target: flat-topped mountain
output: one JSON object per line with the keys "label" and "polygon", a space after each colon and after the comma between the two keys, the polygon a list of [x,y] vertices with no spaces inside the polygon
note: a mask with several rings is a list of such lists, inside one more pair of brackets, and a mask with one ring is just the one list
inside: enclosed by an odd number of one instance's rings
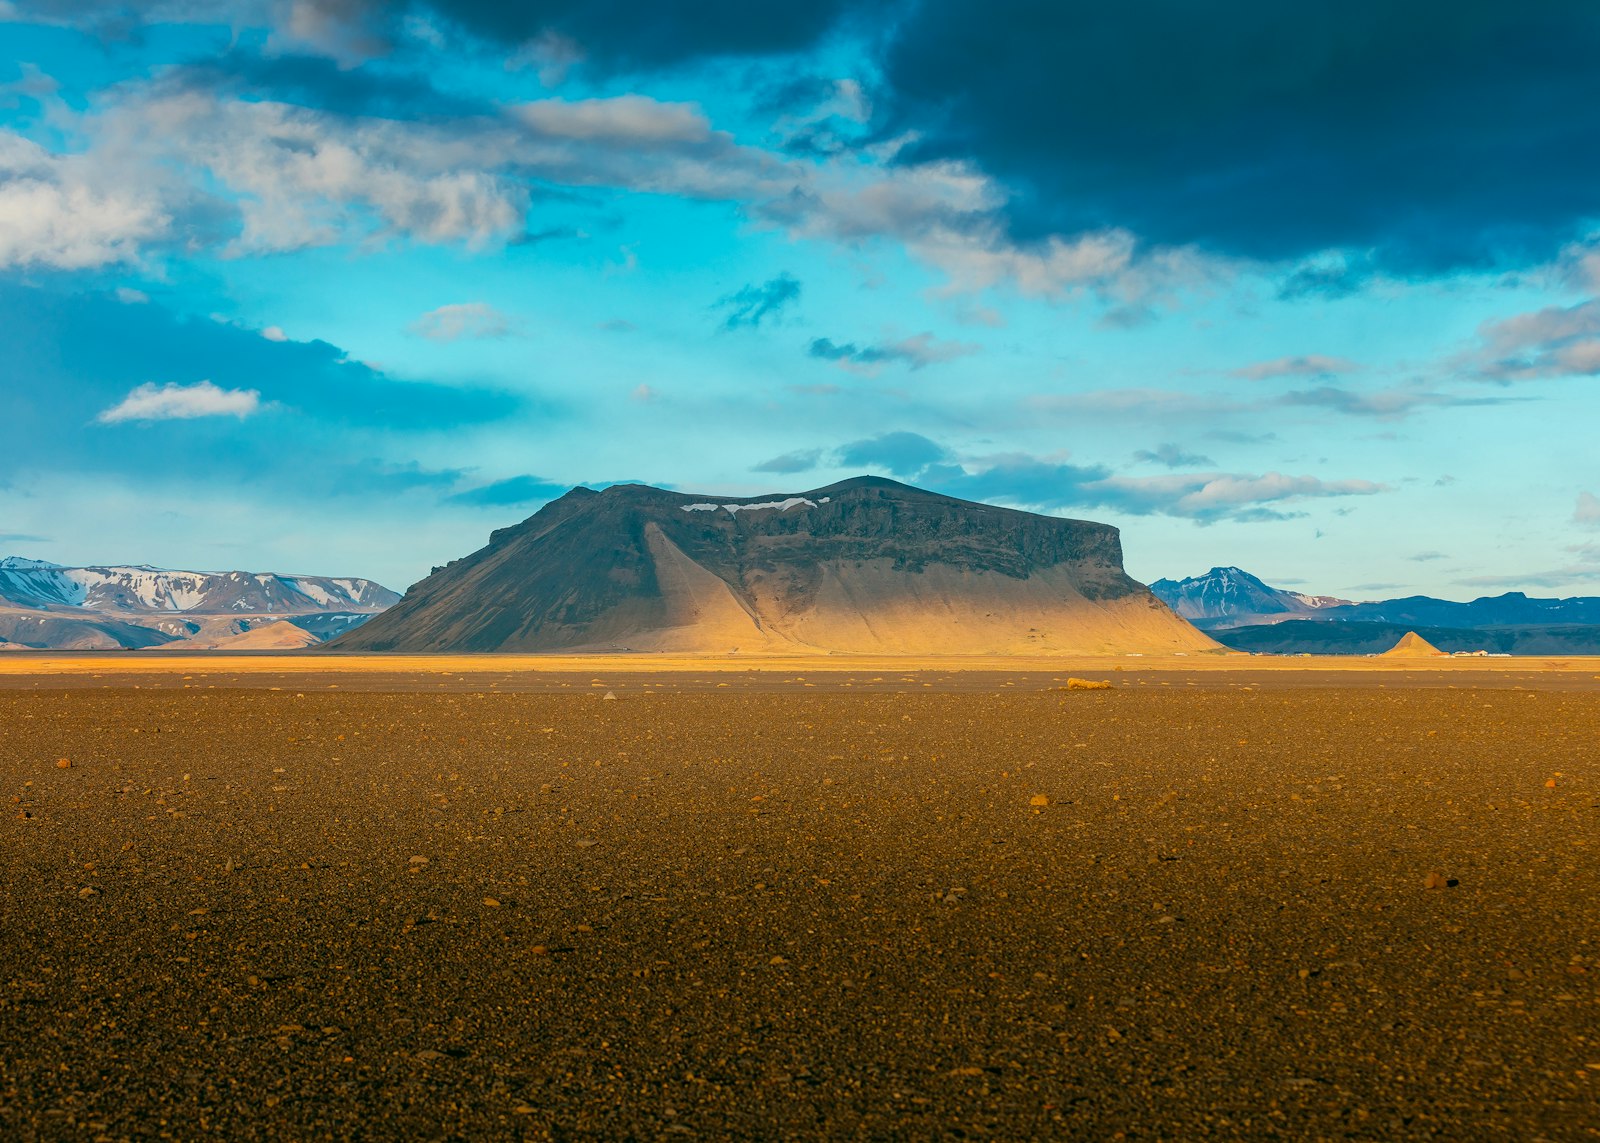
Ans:
{"label": "flat-topped mountain", "polygon": [[804,492],[742,498],[693,496],[642,485],[574,489],[521,524],[494,532],[487,547],[441,568],[410,589],[395,607],[330,644],[340,650],[447,652],[591,650],[707,652],[835,651],[962,654],[1205,650],[1217,646],[1125,574],[1117,529],[958,500],[879,478],[863,477]]}

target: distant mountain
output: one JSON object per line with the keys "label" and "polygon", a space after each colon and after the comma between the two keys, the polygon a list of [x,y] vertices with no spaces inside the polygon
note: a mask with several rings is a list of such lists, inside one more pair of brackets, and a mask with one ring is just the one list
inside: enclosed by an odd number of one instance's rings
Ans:
{"label": "distant mountain", "polygon": [[351,651],[479,652],[495,651],[852,652],[954,654],[1216,650],[1216,645],[1124,573],[1119,533],[1114,527],[965,502],[879,478],[862,477],[814,490],[744,498],[692,496],[641,485],[574,489],[521,524],[492,533],[487,547],[435,571],[391,610],[330,644]]}
{"label": "distant mountain", "polygon": [[1176,612],[1207,631],[1304,619],[1344,623],[1351,622],[1469,630],[1493,627],[1543,627],[1600,624],[1600,597],[1538,598],[1515,592],[1463,602],[1418,596],[1382,601],[1356,602],[1329,596],[1314,596],[1275,588],[1237,567],[1213,568],[1204,575],[1180,580],[1160,579],[1150,589]]}
{"label": "distant mountain", "polygon": [[207,614],[295,614],[317,612],[374,612],[392,605],[401,597],[368,579],[265,574],[236,571],[212,573],[158,569],[146,566],[66,567],[42,561],[10,557],[0,560],[0,603],[23,608],[77,607],[106,612],[193,612]]}
{"label": "distant mountain", "polygon": [[1520,592],[1509,592],[1499,596],[1478,598],[1468,602],[1458,602],[1420,596],[1384,601],[1350,604],[1332,609],[1320,617],[1343,622],[1355,621],[1462,628],[1520,625],[1600,625],[1600,597],[1547,598],[1530,597]]}
{"label": "distant mountain", "polygon": [[1349,605],[1350,601],[1327,596],[1313,596],[1271,587],[1258,578],[1236,567],[1215,567],[1203,575],[1177,580],[1163,578],[1150,584],[1150,590],[1178,614],[1205,629],[1249,623],[1299,617]]}
{"label": "distant mountain", "polygon": [[[311,645],[351,629],[400,599],[397,594],[370,580],[236,571],[210,573],[122,565],[66,567],[43,561],[11,557],[0,559],[0,645],[5,649],[104,650],[161,647],[231,647]],[[271,636],[250,634],[273,622],[289,625],[275,627]]]}
{"label": "distant mountain", "polygon": [[1211,636],[1235,650],[1275,654],[1354,655],[1382,654],[1394,648],[1410,631],[1441,651],[1544,656],[1600,654],[1600,625],[1493,627],[1471,630],[1356,621],[1334,622],[1300,619],[1211,630]]}

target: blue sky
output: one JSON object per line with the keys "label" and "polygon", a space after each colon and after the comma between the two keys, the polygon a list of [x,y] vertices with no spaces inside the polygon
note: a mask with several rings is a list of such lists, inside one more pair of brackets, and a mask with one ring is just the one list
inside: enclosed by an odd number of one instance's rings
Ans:
{"label": "blue sky", "polygon": [[957,495],[1119,525],[1131,573],[1146,580],[1236,563],[1275,583],[1348,596],[1600,593],[1600,71],[1600,17],[1590,4],[1550,2],[1532,16],[1502,4],[1223,5],[1154,0],[1119,6],[1003,0],[833,0],[794,7],[701,0],[218,0],[0,0],[0,552],[57,560],[369,575],[400,589],[572,485],[635,480],[706,492],[798,491],[870,471]]}

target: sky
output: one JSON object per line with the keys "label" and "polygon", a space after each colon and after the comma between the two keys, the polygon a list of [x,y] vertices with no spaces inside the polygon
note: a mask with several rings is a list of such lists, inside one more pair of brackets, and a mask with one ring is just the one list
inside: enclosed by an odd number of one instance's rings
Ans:
{"label": "sky", "polygon": [[793,493],[869,472],[974,500],[1118,525],[1130,574],[1145,581],[1237,564],[1278,586],[1348,597],[1600,594],[1600,49],[1600,8],[1588,0],[1521,5],[1453,0],[1230,1],[930,0],[215,0],[0,0],[0,553],[58,561],[368,576],[400,590],[573,486],[642,482],[707,494]]}

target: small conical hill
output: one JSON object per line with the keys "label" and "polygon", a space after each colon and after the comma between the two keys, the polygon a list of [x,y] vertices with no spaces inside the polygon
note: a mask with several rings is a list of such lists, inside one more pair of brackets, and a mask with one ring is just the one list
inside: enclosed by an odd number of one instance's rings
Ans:
{"label": "small conical hill", "polygon": [[1381,654],[1385,657],[1396,657],[1400,658],[1413,657],[1417,658],[1434,657],[1442,657],[1446,654],[1413,631],[1409,631],[1389,650]]}

